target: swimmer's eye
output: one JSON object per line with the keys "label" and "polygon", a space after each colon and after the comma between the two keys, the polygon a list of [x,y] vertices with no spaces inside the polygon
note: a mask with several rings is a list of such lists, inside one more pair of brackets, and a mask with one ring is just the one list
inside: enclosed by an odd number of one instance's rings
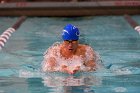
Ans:
{"label": "swimmer's eye", "polygon": [[75,42],[76,44],[78,40],[65,40],[64,42],[68,44],[71,43],[75,44]]}

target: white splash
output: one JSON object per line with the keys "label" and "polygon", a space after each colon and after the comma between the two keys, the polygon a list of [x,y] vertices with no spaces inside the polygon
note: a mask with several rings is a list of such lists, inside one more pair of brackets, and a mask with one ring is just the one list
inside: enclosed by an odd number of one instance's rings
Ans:
{"label": "white splash", "polygon": [[44,73],[42,73],[39,71],[32,71],[21,69],[19,71],[19,77],[26,78],[39,77],[43,77],[44,75]]}
{"label": "white splash", "polygon": [[93,76],[89,74],[87,75],[80,75],[79,77],[69,76],[66,77],[59,75],[60,76],[56,75],[54,76],[50,74],[48,75],[47,76],[42,78],[43,79],[42,83],[43,81],[44,86],[55,87],[60,86],[58,87],[63,86],[76,86],[89,85],[93,85],[98,86],[102,84],[102,79],[99,77]]}
{"label": "white splash", "polygon": [[[129,75],[129,74],[133,74],[132,71],[129,68],[121,68],[117,66],[115,67],[114,65],[112,68],[114,69],[112,69],[113,72],[115,75]],[[113,67],[114,67],[114,68]]]}
{"label": "white splash", "polygon": [[[48,70],[50,69],[50,66],[46,61],[50,59],[50,57],[54,57],[57,64],[56,63],[55,71],[60,71],[62,68],[62,66],[67,66],[69,70],[73,71],[73,70],[77,68],[75,67],[80,67],[81,71],[87,71],[91,68],[85,66],[84,63],[85,62],[87,62],[87,60],[91,60],[93,59],[93,55],[96,55],[94,57],[95,61],[97,64],[97,69],[99,68],[103,68],[101,67],[102,63],[101,65],[101,60],[100,56],[96,51],[95,54],[92,54],[95,52],[90,52],[93,51],[91,47],[87,47],[85,55],[86,55],[86,57],[78,56],[76,55],[71,58],[67,59],[63,57],[62,56],[60,53],[60,42],[57,42],[53,44],[44,54],[44,59],[42,63],[42,68],[44,69],[44,68]],[[45,70],[43,70],[43,71],[47,71]]]}
{"label": "white splash", "polygon": [[123,87],[118,87],[114,88],[115,93],[116,92],[120,92],[118,93],[123,92],[127,92],[127,89]]}

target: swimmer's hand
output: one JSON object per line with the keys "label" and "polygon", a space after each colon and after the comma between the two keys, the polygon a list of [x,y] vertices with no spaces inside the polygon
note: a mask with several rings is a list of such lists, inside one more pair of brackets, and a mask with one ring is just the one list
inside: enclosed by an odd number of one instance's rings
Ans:
{"label": "swimmer's hand", "polygon": [[80,70],[80,66],[75,67],[73,68],[74,67],[68,68],[67,66],[63,65],[62,67],[62,71],[67,73],[70,74],[74,74]]}
{"label": "swimmer's hand", "polygon": [[80,66],[76,66],[75,68],[71,70],[70,74],[74,74],[80,70]]}

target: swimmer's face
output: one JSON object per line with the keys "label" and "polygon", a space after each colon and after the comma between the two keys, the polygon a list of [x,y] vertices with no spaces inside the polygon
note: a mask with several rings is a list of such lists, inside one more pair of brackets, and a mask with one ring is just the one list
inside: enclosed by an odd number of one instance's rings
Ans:
{"label": "swimmer's face", "polygon": [[71,52],[75,52],[78,46],[78,40],[64,40],[64,42],[63,43],[66,49],[67,50]]}

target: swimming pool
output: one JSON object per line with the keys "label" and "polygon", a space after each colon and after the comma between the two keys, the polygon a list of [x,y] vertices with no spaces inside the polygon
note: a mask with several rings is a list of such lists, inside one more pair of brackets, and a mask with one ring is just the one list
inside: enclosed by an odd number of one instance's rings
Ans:
{"label": "swimming pool", "polygon": [[[12,35],[8,41],[5,46],[0,52],[0,93],[123,93],[139,93],[140,83],[140,49],[140,35],[135,31],[133,29],[126,21],[123,16],[94,16],[92,17],[82,17],[64,18],[50,17],[52,18],[46,17],[30,17],[26,19],[26,20],[16,32],[12,34]],[[79,27],[81,33],[80,42],[91,45],[100,55],[104,65],[107,66],[111,64],[113,65],[108,69],[102,69],[96,72],[92,73],[78,73],[74,76],[61,73],[41,73],[40,70],[41,63],[43,59],[43,54],[47,48],[55,42],[61,42],[61,31],[66,23],[71,23]],[[17,17],[0,17],[0,34],[6,29],[12,25],[17,19]],[[140,24],[140,15],[131,16]]]}

